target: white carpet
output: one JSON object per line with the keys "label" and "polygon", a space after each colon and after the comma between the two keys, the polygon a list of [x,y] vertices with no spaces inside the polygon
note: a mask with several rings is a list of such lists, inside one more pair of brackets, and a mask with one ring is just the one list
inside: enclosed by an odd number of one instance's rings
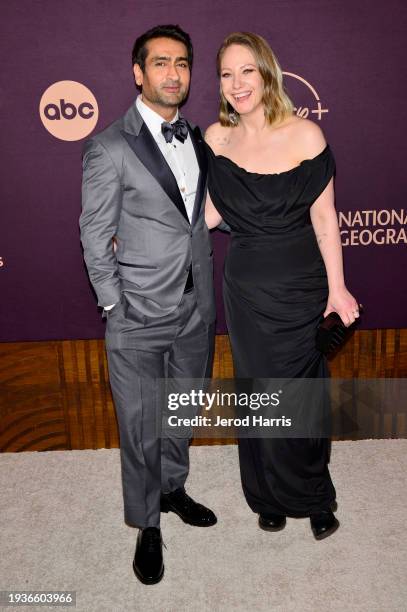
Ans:
{"label": "white carpet", "polygon": [[[407,486],[407,440],[339,442],[333,444],[331,470],[338,497],[338,516],[342,526],[332,537],[318,543],[312,538],[308,519],[289,519],[283,532],[271,533],[261,531],[241,492],[236,447],[191,447],[191,470],[187,490],[193,497],[215,509],[219,523],[213,528],[201,529],[185,525],[173,514],[163,515],[162,526],[165,545],[165,577],[158,585],[144,586],[135,579],[131,565],[137,532],[123,523],[119,457],[118,450],[45,452],[0,455],[1,518],[0,567],[0,590],[77,590],[77,612],[127,611],[192,612],[220,611],[327,612],[332,611],[407,612]],[[20,610],[44,610],[28,606]]]}

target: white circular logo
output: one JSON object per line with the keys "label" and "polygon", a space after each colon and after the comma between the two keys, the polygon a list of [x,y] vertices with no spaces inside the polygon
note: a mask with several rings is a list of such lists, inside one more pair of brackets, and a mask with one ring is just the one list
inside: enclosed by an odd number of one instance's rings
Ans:
{"label": "white circular logo", "polygon": [[43,94],[40,101],[39,109],[41,121],[46,129],[50,133],[56,138],[67,141],[74,141],[82,139],[92,132],[97,123],[99,114],[98,105],[96,99],[91,91],[87,87],[80,83],[75,81],[60,81],[51,85]]}

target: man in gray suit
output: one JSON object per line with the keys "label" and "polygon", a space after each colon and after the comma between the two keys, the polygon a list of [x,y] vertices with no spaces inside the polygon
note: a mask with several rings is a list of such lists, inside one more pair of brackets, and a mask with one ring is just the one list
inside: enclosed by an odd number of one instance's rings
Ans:
{"label": "man in gray suit", "polygon": [[181,437],[161,438],[156,434],[157,418],[156,403],[160,397],[158,379],[204,379],[210,375],[215,315],[211,240],[204,219],[204,203],[207,185],[206,158],[200,130],[179,116],[178,108],[188,94],[192,61],[192,46],[189,36],[177,26],[157,26],[137,39],[133,49],[133,67],[136,83],[142,92],[124,116],[85,143],[83,161],[83,209],[80,220],[81,236],[89,276],[107,320],[106,339],[110,381],[119,424],[125,521],[129,524],[140,528],[133,565],[136,576],[146,585],[160,581],[164,571],[160,525],[160,512],[174,511],[188,524],[209,527],[217,522],[213,512],[190,498],[184,488],[189,466],[188,452],[189,440]]}

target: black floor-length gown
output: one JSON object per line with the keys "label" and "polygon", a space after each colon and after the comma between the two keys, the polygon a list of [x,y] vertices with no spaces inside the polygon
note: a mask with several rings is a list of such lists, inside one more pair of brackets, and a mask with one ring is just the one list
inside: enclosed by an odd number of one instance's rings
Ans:
{"label": "black floor-length gown", "polygon": [[[328,290],[326,271],[310,219],[310,207],[326,187],[334,173],[335,163],[330,147],[326,147],[320,154],[290,170],[276,174],[259,174],[246,171],[228,158],[221,155],[215,156],[208,146],[209,168],[209,191],[215,206],[231,229],[231,239],[224,270],[224,301],[236,378],[323,378],[328,376],[326,359],[315,347],[315,335],[327,302]],[[248,504],[255,513],[273,513],[296,517],[307,516],[318,510],[328,508],[335,499],[335,491],[328,469],[329,440],[325,438],[240,438],[239,443],[239,456],[242,486]]]}

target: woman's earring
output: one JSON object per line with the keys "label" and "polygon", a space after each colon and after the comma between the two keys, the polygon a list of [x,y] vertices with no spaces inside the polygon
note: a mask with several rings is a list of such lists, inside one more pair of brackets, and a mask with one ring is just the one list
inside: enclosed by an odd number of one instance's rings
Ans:
{"label": "woman's earring", "polygon": [[229,113],[229,120],[234,126],[238,125],[238,116],[236,112],[237,111],[232,111],[234,112]]}

